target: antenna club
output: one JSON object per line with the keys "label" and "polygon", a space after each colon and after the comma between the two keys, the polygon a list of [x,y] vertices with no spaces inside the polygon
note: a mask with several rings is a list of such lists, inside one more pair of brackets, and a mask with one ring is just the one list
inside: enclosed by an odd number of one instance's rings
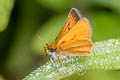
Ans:
{"label": "antenna club", "polygon": [[47,43],[42,39],[40,35],[37,35],[36,37],[45,44]]}
{"label": "antenna club", "polygon": [[40,35],[35,36],[39,39],[41,38]]}

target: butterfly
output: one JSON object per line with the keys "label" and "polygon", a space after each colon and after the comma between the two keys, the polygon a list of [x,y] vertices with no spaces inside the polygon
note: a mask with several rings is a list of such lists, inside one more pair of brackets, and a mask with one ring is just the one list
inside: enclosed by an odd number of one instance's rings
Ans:
{"label": "butterfly", "polygon": [[81,17],[77,9],[76,8],[72,8],[69,13],[65,24],[58,36],[56,37],[55,41],[51,44],[45,44],[44,49],[47,55],[51,55],[51,58],[55,60],[60,60],[66,57],[71,57],[72,55],[79,56],[88,56],[90,55],[90,51],[94,48],[94,45],[92,41],[91,40],[92,30],[91,32],[91,27],[87,18]]}

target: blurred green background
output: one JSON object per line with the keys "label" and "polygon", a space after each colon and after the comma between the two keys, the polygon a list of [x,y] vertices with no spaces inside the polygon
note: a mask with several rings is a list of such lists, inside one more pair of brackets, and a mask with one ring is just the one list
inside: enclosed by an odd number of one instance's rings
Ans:
{"label": "blurred green background", "polygon": [[[28,74],[39,66],[43,64],[48,60],[49,60],[49,57],[46,57],[44,52],[43,51],[43,47],[44,43],[35,37],[40,34],[41,38],[45,40],[45,42],[49,43],[53,41],[63,26],[67,17],[68,12],[69,13],[70,9],[74,7],[78,9],[83,17],[87,17],[89,20],[92,26],[93,32],[93,38],[92,38],[94,42],[96,41],[105,40],[113,38],[119,38],[120,36],[120,7],[120,1],[118,0],[0,0],[0,80],[20,80],[26,76]],[[109,79],[108,76],[109,74],[110,78],[112,73],[105,72],[104,75],[105,79],[107,74],[107,80],[116,80],[115,76],[113,75],[112,79]],[[83,79],[82,77],[81,80],[94,80],[97,78],[93,79],[94,77],[93,75],[92,78],[88,76]],[[119,70],[116,74],[120,74]],[[96,74],[97,76],[96,72],[92,75]],[[78,79],[77,77],[76,75],[76,79]],[[68,80],[70,80],[69,77]],[[103,72],[102,75],[103,77]]]}

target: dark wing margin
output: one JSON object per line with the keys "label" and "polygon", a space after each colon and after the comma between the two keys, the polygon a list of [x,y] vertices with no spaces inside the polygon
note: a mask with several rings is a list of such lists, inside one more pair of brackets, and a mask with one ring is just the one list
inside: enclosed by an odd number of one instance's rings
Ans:
{"label": "dark wing margin", "polygon": [[80,19],[81,18],[79,13],[77,9],[76,8],[72,8],[69,13],[65,24],[58,36],[56,37],[55,44],[57,44],[60,39],[66,34],[67,34],[67,31],[68,33],[71,29]]}

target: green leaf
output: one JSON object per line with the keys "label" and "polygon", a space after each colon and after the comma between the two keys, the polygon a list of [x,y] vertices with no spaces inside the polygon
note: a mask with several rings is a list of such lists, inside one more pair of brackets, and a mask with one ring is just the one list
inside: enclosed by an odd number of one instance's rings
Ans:
{"label": "green leaf", "polygon": [[0,80],[4,80],[5,79],[1,76],[3,75],[0,75]]}
{"label": "green leaf", "polygon": [[[54,67],[52,63],[50,62],[52,61],[48,61],[45,65],[41,66],[24,78],[23,80],[56,80],[61,79],[67,76],[69,76],[73,74],[85,71],[97,69],[100,70],[113,70],[120,69],[120,39],[110,39],[110,40],[95,42],[95,46],[94,50],[91,51],[91,56],[85,57],[74,56],[72,59],[66,59],[62,60],[62,65],[57,61],[54,62],[55,66]],[[80,75],[82,75],[81,73]]]}
{"label": "green leaf", "polygon": [[85,73],[85,74],[81,76],[77,73],[78,74],[74,74],[70,76],[63,79],[61,80],[119,80],[120,78],[120,74],[119,76],[120,72],[119,70],[113,70],[109,71],[103,70],[105,71],[101,70],[91,70],[86,72]]}
{"label": "green leaf", "polygon": [[0,32],[4,31],[6,28],[8,24],[11,12],[13,7],[14,1],[15,0],[0,0]]}

